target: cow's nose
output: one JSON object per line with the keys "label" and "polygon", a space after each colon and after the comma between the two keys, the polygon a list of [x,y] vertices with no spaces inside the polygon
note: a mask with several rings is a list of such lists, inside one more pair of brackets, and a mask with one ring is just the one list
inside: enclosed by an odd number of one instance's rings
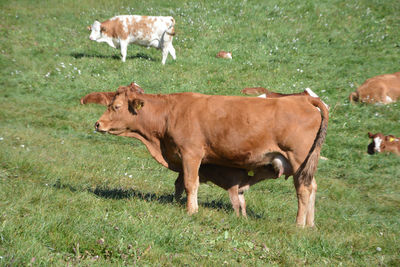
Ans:
{"label": "cow's nose", "polygon": [[100,123],[97,121],[94,126],[96,131],[98,131],[99,127],[100,127]]}

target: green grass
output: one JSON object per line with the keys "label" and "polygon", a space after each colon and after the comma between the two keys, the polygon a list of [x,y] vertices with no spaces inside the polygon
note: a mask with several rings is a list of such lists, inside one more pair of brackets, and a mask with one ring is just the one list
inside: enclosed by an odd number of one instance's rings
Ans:
{"label": "green grass", "polygon": [[[22,1],[0,1],[0,150],[0,266],[37,265],[142,265],[263,266],[267,265],[400,266],[400,158],[393,155],[367,155],[368,131],[400,136],[400,105],[349,105],[347,95],[370,76],[398,71],[400,59],[400,2],[395,0],[319,1],[155,1]],[[297,229],[294,223],[297,207],[292,178],[263,182],[252,187],[246,195],[249,216],[247,220],[234,217],[226,191],[210,184],[201,185],[199,192],[200,212],[193,216],[187,216],[184,203],[176,203],[172,198],[176,174],[164,168],[153,160],[143,145],[137,140],[93,133],[93,125],[105,109],[100,106],[79,104],[80,97],[92,91],[110,91],[136,81],[149,93],[166,93],[192,91],[210,94],[238,95],[244,87],[262,86],[284,93],[299,92],[309,87],[331,106],[328,136],[321,154],[330,160],[320,162],[317,174],[316,227],[312,229]],[[128,49],[127,63],[121,63],[118,50],[90,41],[86,27],[96,19],[104,20],[118,14],[173,15],[177,22],[174,44],[177,54],[177,62],[168,57],[165,67],[161,65],[161,51],[131,45]],[[233,51],[233,60],[229,61],[214,58],[219,50]]]}

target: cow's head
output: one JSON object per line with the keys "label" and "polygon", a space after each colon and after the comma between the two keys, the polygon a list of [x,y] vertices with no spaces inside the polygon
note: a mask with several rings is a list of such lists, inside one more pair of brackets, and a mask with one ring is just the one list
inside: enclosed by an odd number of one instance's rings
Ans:
{"label": "cow's head", "polygon": [[372,141],[368,146],[368,151],[367,149],[368,154],[372,154],[381,152],[385,148],[383,143],[385,139],[385,136],[381,133],[372,134],[371,132],[368,132],[368,136],[372,139]]}
{"label": "cow's head", "polygon": [[88,26],[88,30],[91,31],[90,37],[90,40],[94,40],[95,41],[101,38],[102,37],[102,33],[105,29],[104,28],[99,21],[96,20],[91,26]]}
{"label": "cow's head", "polygon": [[144,102],[141,98],[141,94],[136,92],[136,90],[129,86],[121,86],[117,90],[113,99],[109,105],[106,111],[95,124],[96,131],[104,133],[108,133],[116,135],[123,135],[137,130],[136,127],[136,122],[137,118],[140,114],[144,106]]}
{"label": "cow's head", "polygon": [[392,135],[390,135],[384,136],[383,134],[379,133],[376,134],[368,133],[369,137],[374,140],[372,142],[368,147],[368,154],[372,154],[376,152],[391,152],[400,155],[400,139]]}

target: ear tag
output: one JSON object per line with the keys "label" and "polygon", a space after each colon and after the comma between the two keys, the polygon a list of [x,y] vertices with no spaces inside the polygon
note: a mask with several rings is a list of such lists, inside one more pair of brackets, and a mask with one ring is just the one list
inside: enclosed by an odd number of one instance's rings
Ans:
{"label": "ear tag", "polygon": [[252,170],[248,171],[248,176],[252,176],[250,177],[254,176],[254,172],[255,171]]}
{"label": "ear tag", "polygon": [[395,139],[396,138],[390,137],[389,140],[389,142],[393,142]]}
{"label": "ear tag", "polygon": [[142,105],[138,104],[140,105],[136,105],[136,109],[139,110],[142,108]]}

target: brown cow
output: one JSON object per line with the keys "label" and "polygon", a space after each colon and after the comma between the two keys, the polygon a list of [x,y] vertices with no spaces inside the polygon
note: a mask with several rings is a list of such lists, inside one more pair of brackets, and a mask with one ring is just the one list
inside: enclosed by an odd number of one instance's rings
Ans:
{"label": "brown cow", "polygon": [[[201,164],[199,171],[200,183],[211,182],[228,191],[231,202],[237,216],[239,216],[240,208],[243,216],[246,217],[246,206],[243,193],[252,185],[268,178],[277,178],[281,176],[283,172],[283,168],[279,161],[274,161],[271,166],[258,171],[255,173],[250,171],[250,176],[247,171],[243,169],[222,166],[207,164]],[[81,98],[81,104],[94,103],[107,106],[111,103],[116,93],[117,92],[93,92]],[[180,172],[175,182],[175,197],[178,202],[184,190],[183,172]],[[126,88],[139,93],[144,93],[144,90],[135,83],[133,82]],[[235,188],[239,185],[238,189]]]}
{"label": "brown cow", "polygon": [[306,88],[303,92],[298,93],[284,94],[270,91],[266,88],[260,87],[254,87],[250,88],[245,88],[241,91],[243,94],[250,95],[258,95],[258,97],[263,98],[276,98],[290,96],[298,96],[307,95],[320,99],[329,111],[329,106],[323,101],[321,100],[317,94],[313,92],[310,88]]}
{"label": "brown cow", "polygon": [[392,135],[385,136],[381,133],[372,134],[371,132],[368,132],[368,136],[372,139],[372,141],[368,146],[368,154],[371,154],[383,152],[389,152],[394,153],[398,155],[400,155],[400,138],[396,137]]}
{"label": "brown cow", "polygon": [[[110,104],[116,93],[117,92],[93,92],[81,98],[80,103],[82,104],[86,104],[93,103],[102,105],[107,106]],[[131,84],[126,87],[130,88],[141,95],[144,91],[139,85],[134,82],[131,83]]]}
{"label": "brown cow", "polygon": [[[187,208],[189,215],[198,211],[197,192],[199,181],[198,172],[201,164],[211,164],[243,169],[256,173],[265,173],[270,176],[272,162],[281,165],[286,176],[293,175],[298,198],[297,224],[312,226],[314,222],[314,210],[316,183],[313,176],[317,166],[320,150],[325,137],[328,120],[328,111],[319,99],[308,96],[287,97],[265,100],[257,98],[248,98],[229,96],[211,96],[193,93],[185,93],[161,95],[138,94],[128,88],[119,88],[111,104],[95,125],[97,131],[136,138],[144,143],[153,157],[161,164],[174,171],[183,172],[184,187],[188,197]],[[319,107],[321,113],[314,108]],[[235,190],[239,191],[239,183]]]}
{"label": "brown cow", "polygon": [[298,95],[307,95],[314,96],[319,97],[313,93],[315,92],[310,91],[315,95],[311,95],[307,90],[305,90],[302,92],[298,93],[286,94],[278,93],[270,91],[266,88],[260,87],[253,87],[251,88],[245,88],[241,91],[243,94],[250,95],[259,95],[260,97],[269,98],[273,98],[289,96]]}
{"label": "brown cow", "polygon": [[356,101],[368,103],[381,103],[386,104],[394,102],[400,97],[400,71],[392,74],[386,74],[373,77],[366,80],[356,91],[351,93],[349,97],[350,102]]}

